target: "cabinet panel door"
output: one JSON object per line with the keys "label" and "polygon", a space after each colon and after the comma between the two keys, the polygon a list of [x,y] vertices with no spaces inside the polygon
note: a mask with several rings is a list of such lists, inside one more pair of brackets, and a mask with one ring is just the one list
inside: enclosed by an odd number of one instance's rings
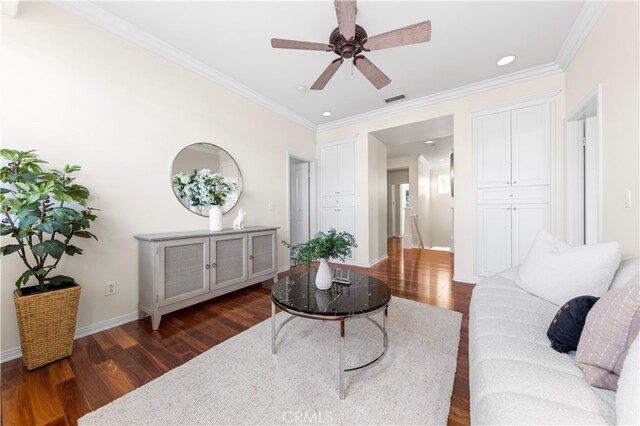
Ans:
{"label": "cabinet panel door", "polygon": [[321,193],[324,196],[330,196],[337,195],[338,190],[336,185],[337,179],[337,146],[322,147],[320,150],[320,165],[319,163],[320,171]]}
{"label": "cabinet panel door", "polygon": [[276,270],[276,254],[275,241],[276,235],[275,231],[268,231],[264,232],[249,233],[249,278],[253,278],[255,276],[275,272]]}
{"label": "cabinet panel door", "polygon": [[551,150],[551,104],[543,104],[511,111],[512,117],[512,186],[546,185],[550,184]]}
{"label": "cabinet panel door", "polygon": [[477,235],[478,239],[477,243],[478,275],[483,276],[491,275],[505,270],[511,267],[511,206],[505,204],[501,205],[479,205],[477,209]]}
{"label": "cabinet panel door", "polygon": [[[337,213],[337,229],[340,233],[342,231],[347,232],[354,236],[356,235],[355,226],[355,207],[339,207]],[[348,259],[353,260],[355,259],[355,253],[352,251]]]}
{"label": "cabinet panel door", "polygon": [[551,223],[550,204],[514,204],[512,207],[512,265],[519,265],[524,261],[537,234],[540,230],[551,231]]}
{"label": "cabinet panel door", "polygon": [[167,305],[209,292],[209,239],[205,237],[158,242],[158,262],[156,268],[159,286],[158,293],[158,306]]}
{"label": "cabinet panel door", "polygon": [[225,236],[215,237],[211,237],[211,282],[213,288],[219,288],[248,280],[247,252],[248,254],[246,233]]}
{"label": "cabinet panel door", "polygon": [[352,142],[337,145],[337,171],[337,180],[336,185],[337,195],[351,195],[355,194],[355,144]]}
{"label": "cabinet panel door", "polygon": [[327,232],[330,228],[338,229],[338,215],[336,207],[332,207],[328,208],[323,208],[322,211],[321,224],[320,231]]}
{"label": "cabinet panel door", "polygon": [[508,110],[507,112],[498,113],[474,118],[474,129],[477,154],[477,188],[500,187],[509,186],[511,182],[511,115]]}

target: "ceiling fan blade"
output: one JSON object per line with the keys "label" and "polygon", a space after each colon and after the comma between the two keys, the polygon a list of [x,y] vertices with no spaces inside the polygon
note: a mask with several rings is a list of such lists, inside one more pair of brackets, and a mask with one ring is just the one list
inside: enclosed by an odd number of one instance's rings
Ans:
{"label": "ceiling fan blade", "polygon": [[334,46],[329,44],[310,42],[274,38],[273,38],[271,40],[271,44],[273,48],[296,49],[307,50],[328,51],[332,51],[334,48]]}
{"label": "ceiling fan blade", "polygon": [[322,90],[333,76],[336,72],[343,62],[343,58],[338,58],[330,63],[330,64],[323,72],[310,88],[312,90]]}
{"label": "ceiling fan blade", "polygon": [[371,51],[384,49],[430,41],[431,35],[431,21],[429,20],[415,24],[388,32],[367,38],[362,44],[366,51]]}
{"label": "ceiling fan blade", "polygon": [[355,35],[356,13],[356,1],[350,0],[334,0],[334,4],[340,33],[346,40],[351,40]]}
{"label": "ceiling fan blade", "polygon": [[391,80],[369,60],[363,56],[356,56],[354,59],[354,64],[359,71],[378,89],[382,88],[389,84]]}

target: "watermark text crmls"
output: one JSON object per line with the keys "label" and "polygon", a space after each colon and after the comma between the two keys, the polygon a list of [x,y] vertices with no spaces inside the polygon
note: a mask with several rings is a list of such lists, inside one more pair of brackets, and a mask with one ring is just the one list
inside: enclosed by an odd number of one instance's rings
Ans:
{"label": "watermark text crmls", "polygon": [[284,411],[282,414],[282,419],[284,423],[291,424],[329,424],[333,423],[333,413],[330,411]]}

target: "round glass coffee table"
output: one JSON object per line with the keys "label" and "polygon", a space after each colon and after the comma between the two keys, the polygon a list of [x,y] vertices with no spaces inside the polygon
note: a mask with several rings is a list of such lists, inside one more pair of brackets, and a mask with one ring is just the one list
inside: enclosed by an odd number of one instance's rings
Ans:
{"label": "round glass coffee table", "polygon": [[[362,273],[350,271],[351,284],[341,284],[334,282],[330,290],[318,290],[315,285],[315,278],[316,270],[310,270],[283,278],[276,282],[272,288],[272,353],[276,354],[276,342],[278,334],[284,325],[293,319],[299,317],[310,319],[328,321],[338,321],[340,325],[339,384],[339,398],[344,400],[343,379],[344,373],[372,366],[380,362],[387,352],[388,344],[387,328],[388,314],[387,310],[391,300],[391,290],[383,281]],[[382,352],[370,362],[356,367],[346,368],[344,364],[345,332],[345,321],[357,318],[365,318],[371,322],[381,331],[383,340]],[[276,306],[291,315],[276,327]],[[383,312],[382,325],[375,321],[371,316]]]}

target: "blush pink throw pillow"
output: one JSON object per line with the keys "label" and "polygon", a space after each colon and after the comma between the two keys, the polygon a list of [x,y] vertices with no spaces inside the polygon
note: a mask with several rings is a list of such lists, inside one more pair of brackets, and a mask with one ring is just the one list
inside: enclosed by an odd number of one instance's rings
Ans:
{"label": "blush pink throw pillow", "polygon": [[593,386],[616,391],[619,376],[629,348],[640,330],[640,286],[631,287],[612,290],[602,296],[589,312],[579,341],[575,360],[584,372],[588,382]]}

